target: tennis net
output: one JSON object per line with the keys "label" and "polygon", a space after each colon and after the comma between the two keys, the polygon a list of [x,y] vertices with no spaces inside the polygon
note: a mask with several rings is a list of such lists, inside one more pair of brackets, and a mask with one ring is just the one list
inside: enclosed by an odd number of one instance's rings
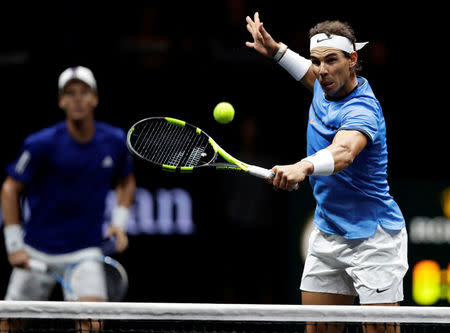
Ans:
{"label": "tennis net", "polygon": [[290,332],[305,332],[306,326],[310,325],[309,330],[320,332],[335,332],[336,330],[344,332],[364,332],[363,328],[370,327],[380,329],[376,332],[450,332],[450,307],[429,307],[349,306],[264,305],[248,304],[158,303],[115,303],[67,302],[5,301],[0,301],[0,318],[2,318],[2,333],[11,332],[156,332]]}

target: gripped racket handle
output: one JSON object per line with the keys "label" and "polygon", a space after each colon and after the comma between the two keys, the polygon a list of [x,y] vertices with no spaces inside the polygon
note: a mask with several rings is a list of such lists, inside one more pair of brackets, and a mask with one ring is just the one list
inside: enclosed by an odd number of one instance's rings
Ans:
{"label": "gripped racket handle", "polygon": [[[249,174],[260,178],[267,178],[271,179],[273,178],[275,174],[272,170],[252,165],[250,165],[249,164],[248,169]],[[298,183],[297,183],[289,189],[289,191],[296,190],[300,187],[299,186]]]}
{"label": "gripped racket handle", "polygon": [[29,259],[28,263],[30,267],[31,270],[44,273],[48,272],[48,266],[44,262],[33,259]]}
{"label": "gripped racket handle", "polygon": [[274,176],[274,172],[271,170],[256,166],[250,165],[249,164],[248,169],[249,174],[260,178],[267,178],[272,179]]}
{"label": "gripped racket handle", "polygon": [[67,290],[73,298],[73,300],[78,300],[78,298],[74,293],[71,286],[65,281],[62,277],[55,273],[52,273],[47,264],[41,261],[34,259],[29,259],[28,264],[29,265],[31,270],[36,272],[43,273],[51,274],[62,286],[65,290]]}

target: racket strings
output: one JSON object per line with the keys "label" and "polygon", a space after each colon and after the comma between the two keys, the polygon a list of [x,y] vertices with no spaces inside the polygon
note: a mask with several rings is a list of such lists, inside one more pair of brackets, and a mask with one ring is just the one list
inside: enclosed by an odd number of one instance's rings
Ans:
{"label": "racket strings", "polygon": [[[201,135],[197,133],[192,130],[189,130],[189,134],[184,136],[178,141],[179,143],[175,149],[175,151],[182,151],[182,154],[177,154],[175,159],[171,165],[192,167],[197,165],[206,147],[208,139],[205,135]],[[187,132],[185,127],[179,127],[180,134],[184,134]]]}
{"label": "racket strings", "polygon": [[146,142],[146,137],[149,133],[148,129],[147,131],[148,124],[144,124],[144,129],[140,132],[138,137],[136,140],[136,144],[138,145],[136,148],[136,150],[141,152],[144,150],[143,146]]}
{"label": "racket strings", "polygon": [[200,135],[193,131],[182,127],[175,126],[175,131],[179,133],[173,137],[175,143],[169,153],[167,159],[164,159],[164,163],[170,165],[177,166],[181,166],[192,167],[197,165],[207,145],[203,143],[208,141],[204,135]]}
{"label": "racket strings", "polygon": [[182,128],[178,126],[173,125],[169,123],[164,123],[164,132],[159,141],[161,144],[155,155],[153,159],[162,164],[171,165],[177,165],[177,163],[181,158],[184,153],[184,149],[180,142],[183,138]]}
{"label": "racket strings", "polygon": [[190,128],[180,126],[169,123],[164,120],[157,121],[145,122],[139,129],[135,131],[137,135],[133,145],[138,153],[146,159],[156,163],[174,166],[185,166],[192,167],[198,164],[208,144],[208,137],[197,133]]}
{"label": "racket strings", "polygon": [[[162,145],[164,137],[163,138],[164,130],[164,124],[162,123],[156,123],[154,127],[154,129],[146,138],[146,155],[150,158],[154,158],[160,149],[161,145]],[[159,138],[159,140],[155,140],[152,145],[152,142],[153,138]]]}
{"label": "racket strings", "polygon": [[197,166],[207,146],[208,142],[207,137],[198,135],[194,144],[195,148],[193,149],[191,153],[188,157],[186,162],[185,162],[187,166]]}
{"label": "racket strings", "polygon": [[106,264],[106,263],[102,266],[104,267],[105,279],[108,297],[108,301],[119,301],[123,299],[127,291],[128,287],[128,280],[125,272],[121,269],[115,265],[111,264]]}
{"label": "racket strings", "polygon": [[144,156],[147,157],[149,153],[150,144],[150,140],[149,140],[154,134],[154,133],[158,131],[158,126],[153,126],[152,127],[153,123],[144,123],[144,127],[139,134],[138,138],[137,138],[135,143],[137,151]]}
{"label": "racket strings", "polygon": [[188,137],[187,135],[183,135],[183,128],[178,126],[172,126],[171,130],[175,133],[173,135],[171,138],[173,143],[162,157],[164,164],[176,166],[179,164],[185,152],[185,148]]}
{"label": "racket strings", "polygon": [[[135,143],[138,152],[145,158],[153,161],[159,152],[165,138],[164,135],[165,132],[164,127],[164,123],[160,122],[146,122],[143,129],[140,130],[143,131],[139,134],[138,138]],[[144,135],[140,134],[144,133]],[[137,141],[141,140],[141,142]]]}
{"label": "racket strings", "polygon": [[198,149],[197,145],[200,135],[199,135],[193,131],[190,132],[189,135],[185,136],[184,140],[182,140],[181,145],[183,148],[183,154],[177,156],[176,164],[173,165],[180,165],[189,167],[191,166],[195,166],[196,164],[191,163],[194,162],[190,158],[195,150]]}
{"label": "racket strings", "polygon": [[158,127],[158,131],[156,131],[154,135],[149,138],[148,143],[151,147],[153,142],[154,142],[152,149],[150,149],[151,153],[148,155],[152,161],[155,161],[159,163],[163,164],[162,157],[167,149],[167,145],[171,140],[171,135],[172,131],[171,131],[168,123],[160,122]]}

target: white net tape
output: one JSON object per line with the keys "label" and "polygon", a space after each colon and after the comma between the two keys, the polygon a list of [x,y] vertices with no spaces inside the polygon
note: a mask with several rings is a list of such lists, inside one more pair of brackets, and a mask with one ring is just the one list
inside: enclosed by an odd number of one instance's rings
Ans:
{"label": "white net tape", "polygon": [[257,321],[280,322],[303,322],[307,321],[322,322],[388,322],[411,323],[450,323],[450,307],[422,307],[402,306],[398,307],[384,306],[316,306],[292,305],[225,304],[179,303],[111,303],[79,302],[46,302],[24,301],[0,301],[0,318],[37,318],[70,319],[96,318],[101,319],[132,320],[185,320],[208,321]]}

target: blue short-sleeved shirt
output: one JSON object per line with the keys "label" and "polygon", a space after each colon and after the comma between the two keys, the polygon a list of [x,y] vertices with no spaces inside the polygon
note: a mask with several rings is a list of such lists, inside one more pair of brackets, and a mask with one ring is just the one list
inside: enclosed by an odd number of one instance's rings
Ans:
{"label": "blue short-sleeved shirt", "polygon": [[77,142],[69,135],[65,121],[32,134],[25,140],[18,158],[7,167],[7,174],[26,185],[26,197],[31,213],[28,221],[24,221],[25,243],[44,252],[54,254],[66,253],[93,246],[100,246],[102,241],[102,226],[106,195],[116,181],[132,173],[132,159],[127,150],[125,133],[120,129],[101,122],[95,122],[96,130],[93,139],[83,144]]}
{"label": "blue short-sleeved shirt", "polygon": [[309,111],[309,121],[307,131],[307,152],[308,156],[330,145],[334,137],[339,130],[357,130],[365,134],[368,139],[368,144],[349,167],[340,172],[330,176],[310,176],[310,181],[317,204],[313,223],[320,229],[325,232],[342,236],[349,239],[368,238],[374,234],[379,224],[388,230],[399,230],[404,227],[405,223],[401,210],[390,194],[387,176],[387,167],[388,157],[386,141],[386,127],[381,107],[366,79],[358,76],[358,86],[347,96],[335,102],[327,99],[318,81],[315,82],[313,99]]}

